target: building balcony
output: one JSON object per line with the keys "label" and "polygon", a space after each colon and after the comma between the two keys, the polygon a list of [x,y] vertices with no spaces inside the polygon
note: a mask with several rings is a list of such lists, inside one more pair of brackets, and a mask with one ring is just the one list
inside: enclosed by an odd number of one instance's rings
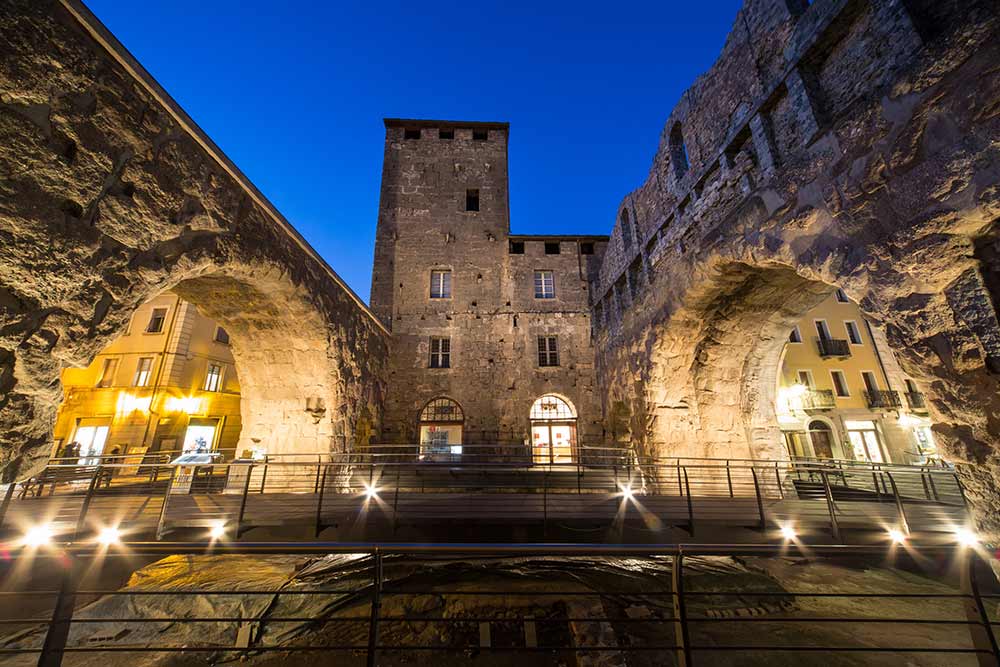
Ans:
{"label": "building balcony", "polygon": [[927,411],[927,406],[925,397],[922,392],[914,392],[906,392],[906,396],[907,402],[911,409],[915,411]]}
{"label": "building balcony", "polygon": [[824,358],[833,357],[851,357],[851,352],[848,340],[838,339],[832,339],[816,338],[819,355]]}
{"label": "building balcony", "polygon": [[865,391],[865,397],[869,408],[898,409],[902,407],[902,403],[898,392],[889,390],[877,390],[875,391]]}
{"label": "building balcony", "polygon": [[836,405],[834,395],[832,390],[825,390],[809,389],[800,396],[802,408],[806,410],[822,410],[833,409]]}

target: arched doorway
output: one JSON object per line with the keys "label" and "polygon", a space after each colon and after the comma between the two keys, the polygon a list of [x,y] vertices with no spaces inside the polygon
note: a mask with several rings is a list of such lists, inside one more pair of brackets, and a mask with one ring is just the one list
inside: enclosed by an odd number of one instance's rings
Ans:
{"label": "arched doorway", "polygon": [[420,413],[419,423],[420,453],[422,459],[436,456],[461,455],[464,418],[464,414],[460,405],[454,400],[443,396],[430,400]]}
{"label": "arched doorway", "polygon": [[834,443],[834,438],[832,429],[829,424],[821,420],[812,420],[808,425],[808,433],[814,456],[818,458],[825,458],[830,459],[835,458],[833,453]]}
{"label": "arched doorway", "polygon": [[574,461],[576,453],[576,430],[577,414],[574,407],[567,400],[555,395],[544,395],[535,401],[530,410],[532,453],[534,463],[570,463]]}

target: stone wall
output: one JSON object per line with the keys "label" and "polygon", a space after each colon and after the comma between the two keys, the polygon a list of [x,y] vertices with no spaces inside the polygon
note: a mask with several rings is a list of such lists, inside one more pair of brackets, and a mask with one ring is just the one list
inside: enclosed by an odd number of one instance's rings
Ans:
{"label": "stone wall", "polygon": [[[983,521],[995,525],[999,507],[1000,388],[996,374],[996,223],[1000,215],[1000,93],[998,20],[995,3],[915,0],[837,0],[808,4],[782,0],[746,0],[717,63],[684,94],[666,122],[648,180],[622,201],[610,248],[595,284],[599,380],[611,409],[622,415],[638,448],[651,453],[769,457],[783,455],[774,419],[774,367],[793,321],[840,285],[886,333],[906,372],[927,388],[939,444],[960,467]],[[621,238],[626,217],[640,234],[626,253]]]}
{"label": "stone wall", "polygon": [[[464,442],[521,444],[529,435],[529,411],[532,403],[543,394],[554,393],[569,399],[578,411],[580,442],[597,444],[602,438],[602,418],[595,386],[594,349],[591,340],[589,281],[597,272],[607,237],[561,237],[511,236],[508,229],[507,124],[388,120],[371,300],[374,311],[393,329],[384,439],[394,442],[417,442],[419,412],[433,397],[448,397],[458,402],[465,414]],[[451,346],[451,368],[429,368],[430,337],[449,337]],[[538,367],[537,336],[558,336],[559,367]],[[431,270],[451,270],[451,298],[430,299]],[[551,270],[555,277],[555,299],[535,299],[534,270]],[[472,188],[479,192],[479,211],[466,211],[466,192]],[[546,254],[546,243],[558,245],[559,254]],[[511,254],[512,242],[523,245],[523,253]],[[590,244],[594,254],[581,254],[581,244]],[[450,139],[439,136],[442,129],[455,135]],[[482,141],[473,137],[473,130],[484,132]]]}
{"label": "stone wall", "polygon": [[258,443],[273,452],[343,449],[379,425],[388,339],[387,331],[271,205],[82,5],[72,0],[3,0],[0,4],[0,269],[0,451],[3,462],[17,460],[23,474],[47,454],[53,421],[61,396],[60,370],[85,364],[123,330],[133,309],[158,293],[171,289],[229,330],[242,385],[242,448]]}

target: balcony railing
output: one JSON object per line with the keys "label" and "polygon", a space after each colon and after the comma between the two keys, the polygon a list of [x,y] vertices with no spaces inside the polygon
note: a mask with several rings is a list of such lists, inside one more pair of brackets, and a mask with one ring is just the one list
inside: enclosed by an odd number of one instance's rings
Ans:
{"label": "balcony railing", "polygon": [[889,390],[878,390],[874,391],[865,391],[865,397],[869,408],[874,408],[897,409],[902,407],[902,403],[898,392]]}
{"label": "balcony railing", "polygon": [[847,357],[851,356],[850,346],[847,340],[838,339],[816,338],[819,355],[824,358],[829,357]]}
{"label": "balcony railing", "polygon": [[924,394],[920,392],[911,391],[906,393],[907,402],[912,410],[926,410],[927,408],[926,400]]}
{"label": "balcony railing", "polygon": [[807,410],[814,409],[824,410],[834,408],[836,404],[832,390],[824,390],[808,389],[801,397],[802,408]]}

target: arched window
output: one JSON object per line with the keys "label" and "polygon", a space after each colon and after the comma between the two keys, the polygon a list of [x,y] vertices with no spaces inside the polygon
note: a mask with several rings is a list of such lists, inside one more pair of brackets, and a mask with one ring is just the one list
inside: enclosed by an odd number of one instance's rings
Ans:
{"label": "arched window", "polygon": [[462,451],[462,440],[464,420],[464,414],[460,405],[454,400],[444,397],[440,397],[430,400],[420,413],[419,424],[421,458],[434,457],[438,455],[460,455]]}
{"label": "arched window", "polygon": [[669,144],[670,160],[673,165],[677,179],[682,178],[688,170],[689,166],[688,156],[684,140],[681,123],[678,121],[674,123],[669,136]]}
{"label": "arched window", "polygon": [[569,401],[561,397],[549,394],[541,397],[535,401],[530,411],[532,448],[533,462],[543,464],[572,463],[576,456],[576,429],[577,413]]}

